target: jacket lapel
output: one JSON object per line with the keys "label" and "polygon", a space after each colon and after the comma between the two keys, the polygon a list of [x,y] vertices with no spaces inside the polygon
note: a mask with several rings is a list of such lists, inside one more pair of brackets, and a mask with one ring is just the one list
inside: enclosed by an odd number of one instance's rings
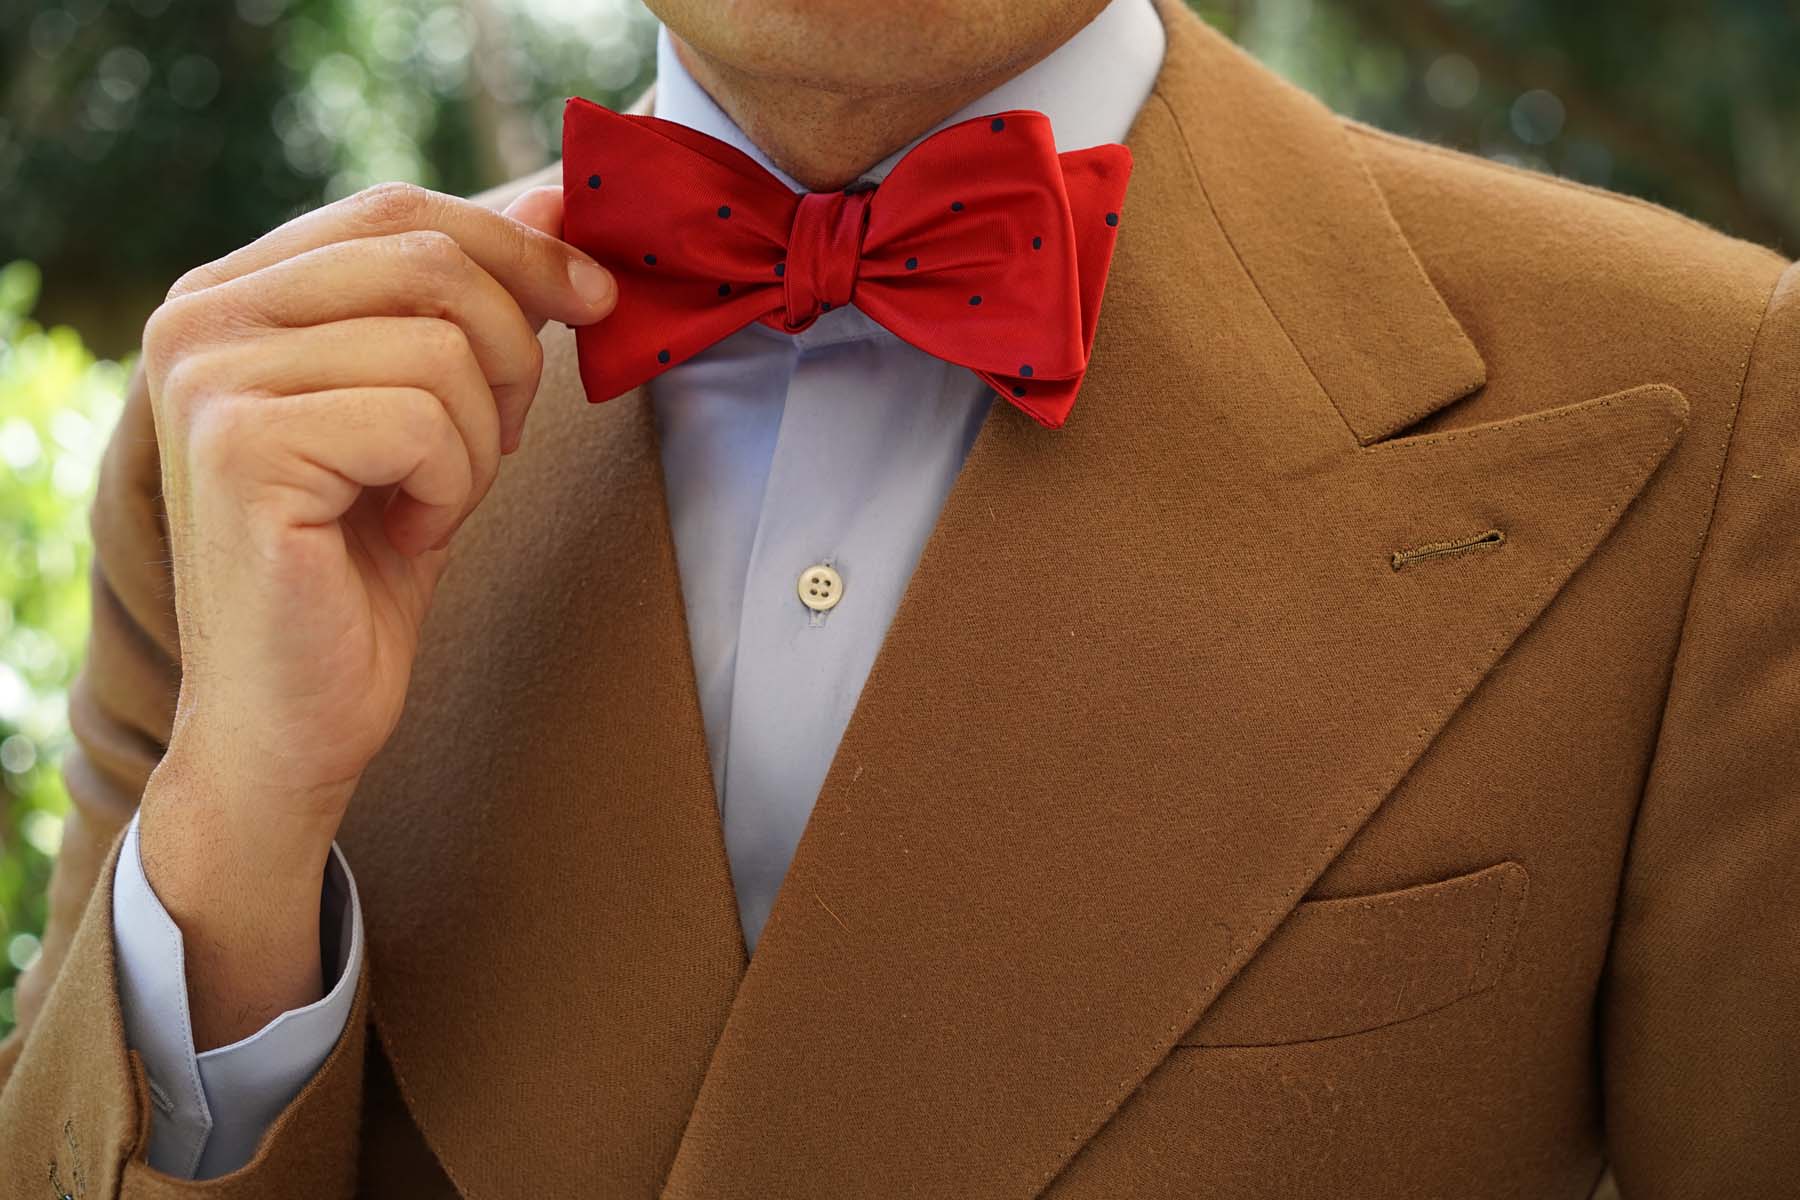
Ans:
{"label": "jacket lapel", "polygon": [[[962,471],[875,663],[708,1068],[664,1193],[668,1198],[877,1195],[1020,1197],[1036,1196],[1201,1015],[1401,779],[1441,728],[1607,534],[1683,431],[1687,405],[1671,388],[1649,387],[1606,397],[1546,396],[1535,413],[1441,433],[1400,433],[1483,383],[1483,363],[1411,253],[1333,116],[1256,65],[1172,0],[1160,0],[1171,41],[1160,81],[1129,136],[1136,163],[1091,368],[1069,424],[1053,434],[997,403]],[[1394,565],[1394,552],[1471,540],[1495,529],[1502,540]]]}

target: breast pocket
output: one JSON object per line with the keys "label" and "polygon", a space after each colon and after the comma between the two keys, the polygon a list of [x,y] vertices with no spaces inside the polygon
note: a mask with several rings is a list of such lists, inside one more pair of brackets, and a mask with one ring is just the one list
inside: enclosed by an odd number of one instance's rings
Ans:
{"label": "breast pocket", "polygon": [[1512,956],[1529,877],[1522,864],[1509,860],[1448,879],[1389,892],[1301,902],[1177,1045],[1186,1046],[1253,1046],[1303,1042],[1364,1032],[1430,1013],[1488,988],[1501,978]]}

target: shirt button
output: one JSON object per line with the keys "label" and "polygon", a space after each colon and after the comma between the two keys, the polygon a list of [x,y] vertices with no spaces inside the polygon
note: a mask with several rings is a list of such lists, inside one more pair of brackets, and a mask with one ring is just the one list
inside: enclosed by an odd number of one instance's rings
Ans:
{"label": "shirt button", "polygon": [[811,610],[820,612],[828,610],[835,606],[841,597],[843,588],[841,577],[832,567],[824,564],[815,564],[802,571],[797,581],[797,590],[800,600]]}

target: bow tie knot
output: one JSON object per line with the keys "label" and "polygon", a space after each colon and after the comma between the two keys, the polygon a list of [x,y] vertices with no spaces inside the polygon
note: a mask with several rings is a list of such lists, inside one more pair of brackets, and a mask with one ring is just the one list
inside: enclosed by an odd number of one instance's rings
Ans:
{"label": "bow tie knot", "polygon": [[850,303],[855,293],[873,188],[856,188],[830,193],[807,193],[801,196],[795,214],[782,270],[785,310],[782,328],[795,333],[811,325],[821,312]]}

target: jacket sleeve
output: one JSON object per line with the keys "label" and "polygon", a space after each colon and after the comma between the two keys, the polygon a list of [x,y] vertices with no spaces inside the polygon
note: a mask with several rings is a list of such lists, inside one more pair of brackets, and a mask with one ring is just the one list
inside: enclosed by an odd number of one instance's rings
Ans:
{"label": "jacket sleeve", "polygon": [[1800,264],[1784,272],[1772,296],[1746,370],[1707,538],[1698,563],[1651,771],[1633,832],[1599,1010],[1608,1150],[1622,1200],[1697,1200],[1800,1194],[1800,594]]}
{"label": "jacket sleeve", "polygon": [[122,414],[103,456],[90,522],[95,550],[91,572],[92,620],[84,663],[70,690],[69,715],[74,739],[61,768],[73,805],[52,879],[43,951],[18,987],[18,1027],[0,1046],[0,1195],[68,1195],[142,1200],[198,1194],[271,1198],[349,1197],[353,1191],[367,1002],[367,970],[362,973],[344,1030],[316,1075],[276,1117],[254,1158],[241,1169],[202,1184],[174,1180],[146,1162],[154,1105],[141,1061],[126,1043],[112,930],[113,882],[124,830],[167,745],[179,684],[179,649],[161,491],[160,453],[141,363],[132,373]]}
{"label": "jacket sleeve", "polygon": [[184,937],[144,875],[138,845],[138,823],[135,817],[126,830],[113,879],[113,936],[127,1046],[140,1056],[153,1106],[147,1162],[181,1179],[210,1179],[246,1165],[267,1129],[328,1057],[346,1025],[362,968],[362,920],[353,881],[340,849],[334,842],[321,887],[322,962],[325,966],[325,993],[312,1003],[282,1012],[254,1033],[231,1044],[196,1053],[187,1001]]}

